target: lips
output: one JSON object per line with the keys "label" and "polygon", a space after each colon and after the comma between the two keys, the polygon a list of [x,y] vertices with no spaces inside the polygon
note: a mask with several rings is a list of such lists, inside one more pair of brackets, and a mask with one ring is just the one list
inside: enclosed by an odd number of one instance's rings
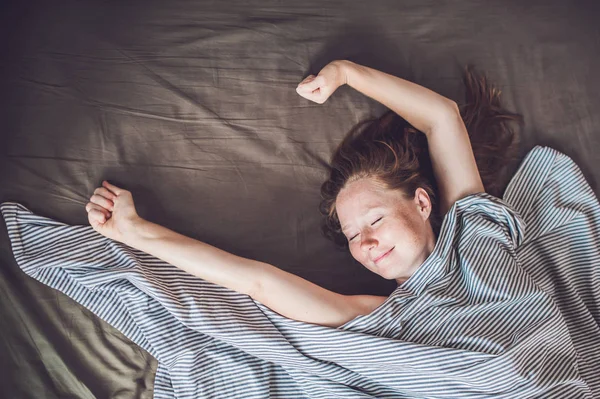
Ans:
{"label": "lips", "polygon": [[387,256],[395,247],[394,247],[388,251],[377,258],[373,260],[376,264],[378,262]]}

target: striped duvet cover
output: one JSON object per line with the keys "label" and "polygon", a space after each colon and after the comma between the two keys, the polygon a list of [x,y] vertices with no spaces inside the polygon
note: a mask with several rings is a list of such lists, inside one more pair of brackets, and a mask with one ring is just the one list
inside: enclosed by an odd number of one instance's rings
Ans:
{"label": "striped duvet cover", "polygon": [[550,148],[537,146],[528,153],[509,185],[502,200],[481,192],[457,201],[446,215],[434,251],[409,280],[399,286],[382,305],[368,315],[358,317],[335,329],[285,318],[251,298],[192,276],[147,254],[101,236],[89,226],[71,226],[34,214],[19,204],[10,201],[1,205],[16,261],[29,276],[68,295],[119,330],[158,360],[154,398],[587,398],[600,397],[600,209],[598,200],[572,159]]}

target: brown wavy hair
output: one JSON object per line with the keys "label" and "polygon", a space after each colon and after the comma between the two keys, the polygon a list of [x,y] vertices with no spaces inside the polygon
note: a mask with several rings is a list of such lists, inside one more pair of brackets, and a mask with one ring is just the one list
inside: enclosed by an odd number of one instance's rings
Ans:
{"label": "brown wavy hair", "polygon": [[[368,177],[383,185],[386,189],[399,190],[408,198],[412,198],[418,186],[426,190],[432,201],[432,211],[429,218],[434,234],[438,235],[442,219],[439,210],[436,184],[429,156],[426,136],[390,109],[378,118],[364,120],[353,127],[334,152],[330,164],[330,176],[321,186],[321,201],[319,209],[323,217],[321,228],[325,237],[333,241],[339,248],[348,249],[348,241],[342,232],[336,209],[336,200],[339,193],[349,182]],[[522,115],[506,111],[500,104],[501,91],[490,84],[485,76],[477,73],[472,65],[464,67],[463,80],[465,91],[465,102],[458,108],[467,129],[481,178],[487,193],[500,197],[504,188],[503,176],[507,165],[515,159],[518,137],[510,122],[517,122],[521,127],[523,123]]]}

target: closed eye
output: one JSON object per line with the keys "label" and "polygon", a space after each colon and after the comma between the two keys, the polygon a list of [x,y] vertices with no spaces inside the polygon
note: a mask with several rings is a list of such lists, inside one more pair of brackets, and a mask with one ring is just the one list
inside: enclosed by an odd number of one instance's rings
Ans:
{"label": "closed eye", "polygon": [[[381,220],[384,217],[380,217],[380,218],[373,222],[371,225],[373,225]],[[358,234],[349,239],[349,241],[352,241],[354,238],[358,236]]]}

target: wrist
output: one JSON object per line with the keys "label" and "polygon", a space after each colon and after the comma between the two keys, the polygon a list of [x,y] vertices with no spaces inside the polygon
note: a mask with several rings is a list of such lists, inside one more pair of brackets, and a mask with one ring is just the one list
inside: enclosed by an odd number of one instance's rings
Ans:
{"label": "wrist", "polygon": [[351,86],[351,84],[350,83],[353,71],[357,65],[353,62],[348,60],[336,60],[340,73],[341,77],[342,85],[346,85]]}
{"label": "wrist", "polygon": [[352,66],[354,63],[348,60],[337,60],[332,62],[337,66],[339,77],[339,86],[342,86],[346,84],[349,84],[348,77],[350,69],[351,71]]}
{"label": "wrist", "polygon": [[148,221],[140,217],[137,217],[129,222],[126,227],[121,233],[122,239],[121,241],[127,245],[134,247],[136,246],[136,243],[145,238],[149,238],[147,236],[150,229],[151,222]]}

